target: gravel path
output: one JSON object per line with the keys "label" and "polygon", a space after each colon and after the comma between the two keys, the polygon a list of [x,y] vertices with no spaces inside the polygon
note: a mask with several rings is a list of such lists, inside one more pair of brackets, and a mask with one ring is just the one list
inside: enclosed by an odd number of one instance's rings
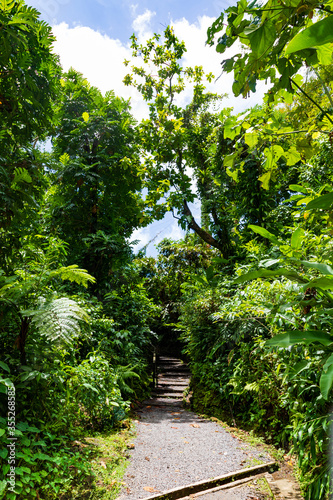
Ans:
{"label": "gravel path", "polygon": [[167,490],[211,478],[246,467],[246,462],[254,458],[266,462],[270,461],[271,457],[244,443],[233,436],[216,423],[203,419],[181,407],[157,406],[146,406],[139,413],[140,417],[136,422],[137,437],[133,442],[135,447],[131,451],[130,464],[124,477],[125,485],[118,500],[139,500]]}

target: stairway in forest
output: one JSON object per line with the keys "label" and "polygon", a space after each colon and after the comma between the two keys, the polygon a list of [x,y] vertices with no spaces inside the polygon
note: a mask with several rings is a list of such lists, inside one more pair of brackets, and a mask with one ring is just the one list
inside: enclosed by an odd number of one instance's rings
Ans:
{"label": "stairway in forest", "polygon": [[183,399],[183,394],[185,390],[189,385],[190,379],[190,371],[186,364],[180,359],[168,356],[159,356],[157,366],[157,378],[155,386],[152,393],[152,398],[149,402],[152,404],[168,403],[172,405],[178,405],[182,403]]}

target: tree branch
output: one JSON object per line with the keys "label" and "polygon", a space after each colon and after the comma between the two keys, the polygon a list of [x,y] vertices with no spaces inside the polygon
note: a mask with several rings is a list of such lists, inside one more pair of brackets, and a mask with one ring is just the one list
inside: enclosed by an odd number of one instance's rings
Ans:
{"label": "tree branch", "polygon": [[292,78],[290,78],[290,82],[297,87],[298,90],[314,104],[327,118],[333,126],[333,122],[331,118],[325,110],[315,101],[295,82]]}
{"label": "tree branch", "polygon": [[215,248],[216,248],[222,252],[220,253],[224,253],[222,245],[210,234],[199,226],[195,220],[190,209],[189,208],[187,203],[185,199],[183,203],[184,209],[184,213],[187,219],[190,228],[196,232],[201,238],[204,241]]}

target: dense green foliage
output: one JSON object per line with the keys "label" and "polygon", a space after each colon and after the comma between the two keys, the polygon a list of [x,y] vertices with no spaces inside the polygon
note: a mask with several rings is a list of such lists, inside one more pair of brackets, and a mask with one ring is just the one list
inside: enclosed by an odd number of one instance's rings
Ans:
{"label": "dense green foliage", "polygon": [[[301,482],[307,500],[327,500],[329,493],[328,447],[333,379],[333,276],[332,243],[333,197],[331,4],[280,4],[272,0],[260,6],[241,0],[218,19],[208,31],[208,42],[213,44],[216,33],[218,53],[241,40],[246,48],[223,63],[224,70],[235,74],[234,94],[253,92],[257,80],[270,78],[272,87],[262,104],[238,116],[222,106],[222,97],[206,92],[203,68],[183,68],[182,57],[187,49],[170,27],[141,46],[132,35],[133,56],[144,65],[134,65],[123,83],[136,86],[149,106],[149,118],[137,124],[131,115],[129,103],[109,92],[103,95],[73,69],[64,75],[51,49],[53,39],[49,26],[39,20],[37,12],[20,1],[0,1],[0,111],[1,115],[0,248],[0,407],[0,495],[10,500],[86,498],[109,498],[105,490],[99,491],[92,463],[94,452],[82,442],[87,434],[115,429],[129,413],[131,403],[149,394],[153,349],[185,356],[192,369],[193,408],[229,419],[232,424],[248,428],[297,457]],[[170,210],[187,232],[183,241],[162,240],[156,258],[133,254],[130,238],[134,230],[160,218]],[[192,101],[182,108],[178,102],[187,85],[192,85]],[[13,437],[15,441],[16,485],[10,482]],[[201,204],[201,222],[194,219],[190,206],[195,199]],[[50,138],[52,152],[43,152],[39,144]],[[304,63],[309,69],[305,81],[297,73]],[[146,70],[148,62],[156,71]]]}
{"label": "dense green foliage", "polygon": [[[104,96],[73,70],[64,75],[52,50],[53,37],[49,26],[39,20],[37,11],[18,1],[0,3],[1,41],[1,77],[0,81],[1,141],[0,306],[0,406],[1,410],[0,431],[1,451],[0,496],[7,498],[70,498],[72,494],[96,487],[91,462],[92,450],[74,445],[78,437],[114,427],[127,416],[131,402],[147,393],[149,385],[149,364],[155,336],[149,326],[158,309],[147,295],[129,241],[134,228],[139,227],[141,215],[140,179],[137,172],[139,162],[135,137],[135,125],[128,103],[109,92]],[[16,455],[15,486],[10,481],[13,437]],[[37,145],[46,138],[52,138],[52,153],[41,152]]]}

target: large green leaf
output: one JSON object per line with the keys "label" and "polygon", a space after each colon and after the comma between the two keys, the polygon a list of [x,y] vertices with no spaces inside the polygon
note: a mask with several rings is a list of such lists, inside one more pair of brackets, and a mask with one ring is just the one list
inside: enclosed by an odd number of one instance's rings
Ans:
{"label": "large green leaf", "polygon": [[302,50],[309,48],[313,48],[324,44],[333,42],[333,16],[331,15],[324,19],[317,22],[308,28],[299,33],[291,40],[286,49],[285,53],[290,54]]}
{"label": "large green leaf", "polygon": [[258,142],[259,138],[258,133],[256,132],[247,132],[249,133],[245,133],[244,138],[245,142],[250,148],[254,148]]}
{"label": "large green leaf", "polygon": [[271,233],[264,228],[260,226],[254,225],[249,225],[248,227],[251,229],[256,233],[273,242],[274,244],[279,245],[279,241],[276,236]]}
{"label": "large green leaf", "polygon": [[269,184],[272,177],[273,171],[274,170],[269,170],[269,171],[265,173],[257,179],[262,183],[261,186],[262,188],[266,190],[269,190]]}
{"label": "large green leaf", "polygon": [[311,362],[307,360],[302,360],[302,361],[298,363],[293,367],[291,367],[292,373],[291,379],[292,378],[294,378],[300,373],[311,366]]}
{"label": "large green leaf", "polygon": [[327,360],[323,368],[323,371],[320,380],[320,384],[319,382],[321,392],[324,399],[326,400],[328,399],[328,395],[331,389],[333,382],[333,353]]}
{"label": "large green leaf", "polygon": [[265,54],[271,47],[275,40],[276,34],[276,30],[274,25],[271,21],[267,20],[258,28],[252,31],[251,33],[247,32],[247,36],[250,42],[251,48],[254,55],[259,58]]}
{"label": "large green leaf", "polygon": [[309,193],[308,192],[308,189],[300,185],[294,184],[292,184],[288,186],[292,191],[299,192],[305,194]]}
{"label": "large green leaf", "polygon": [[306,210],[313,209],[327,209],[331,207],[333,203],[333,193],[328,193],[312,200],[306,205]]}
{"label": "large green leaf", "polygon": [[320,277],[314,279],[310,281],[304,285],[304,288],[318,288],[324,290],[329,290],[333,289],[333,276],[332,278],[328,277]]}
{"label": "large green leaf", "polygon": [[10,373],[10,369],[8,365],[4,362],[0,361],[0,367],[6,371]]}
{"label": "large green leaf", "polygon": [[233,283],[237,284],[253,280],[259,278],[267,278],[280,276],[284,276],[290,278],[304,284],[304,279],[299,275],[295,271],[284,268],[280,268],[276,270],[263,269],[259,269],[245,274],[235,279]]}
{"label": "large green leaf", "polygon": [[332,267],[327,264],[323,263],[313,262],[306,261],[300,260],[302,261],[296,261],[299,262],[306,268],[315,269],[319,271],[323,274],[325,275],[329,275],[333,276],[333,271]]}
{"label": "large green leaf", "polygon": [[274,336],[274,337],[266,342],[266,346],[273,347],[282,347],[286,348],[295,344],[300,343],[307,345],[312,343],[317,342],[325,346],[331,345],[333,342],[333,337],[325,332],[317,331],[291,331],[285,333]]}
{"label": "large green leaf", "polygon": [[291,239],[291,247],[296,250],[299,250],[301,247],[305,236],[305,232],[302,228],[298,227],[293,233]]}

